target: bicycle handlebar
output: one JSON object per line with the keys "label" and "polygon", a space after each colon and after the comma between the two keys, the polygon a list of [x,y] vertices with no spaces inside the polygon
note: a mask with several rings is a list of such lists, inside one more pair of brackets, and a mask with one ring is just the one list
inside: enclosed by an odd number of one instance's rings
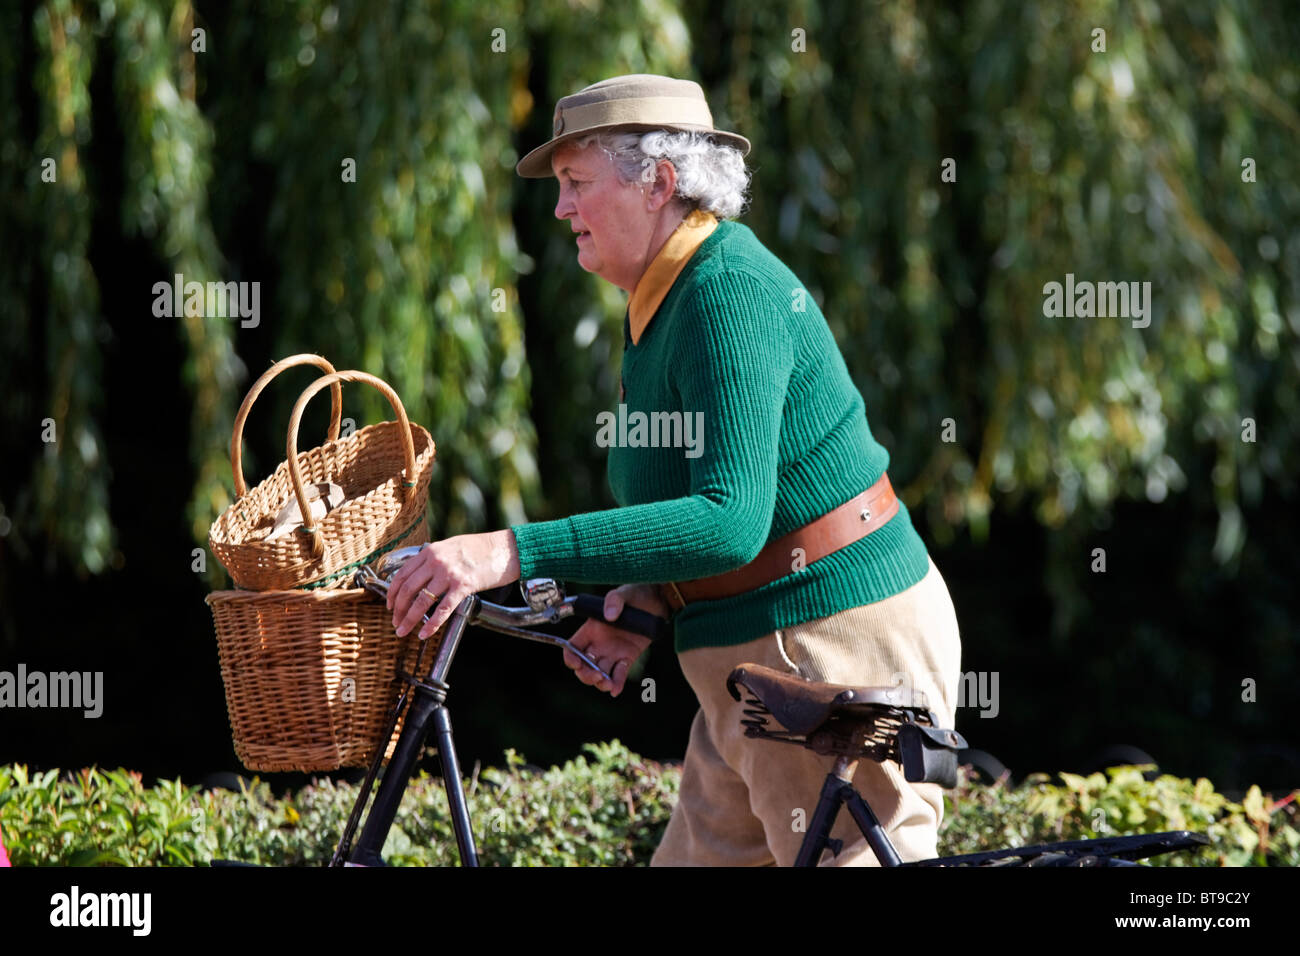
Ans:
{"label": "bicycle handlebar", "polygon": [[[612,626],[636,633],[654,640],[668,640],[674,632],[671,622],[652,613],[630,606],[625,606],[620,614],[614,621],[606,622]],[[573,598],[575,613],[580,616],[604,622],[604,598],[593,594],[580,594]]]}
{"label": "bicycle handlebar", "polygon": [[[555,580],[540,578],[519,582],[528,607],[510,607],[482,602],[471,623],[489,627],[525,628],[545,623],[552,623],[574,615],[604,622],[604,597],[584,593],[567,599],[562,589]],[[409,546],[382,556],[372,568],[358,569],[355,578],[355,585],[386,593],[388,583],[405,562],[419,554],[423,546]],[[634,607],[625,607],[617,619],[609,624],[655,640],[669,638],[673,630],[670,621]]]}
{"label": "bicycle handlebar", "polygon": [[[522,583],[522,590],[529,606],[508,607],[481,600],[475,596],[462,602],[459,611],[467,616],[465,622],[498,632],[560,647],[570,652],[607,679],[612,679],[594,661],[563,637],[527,628],[541,624],[554,623],[573,616],[604,621],[604,597],[588,594],[566,597],[554,580],[538,579]],[[354,573],[354,584],[382,597],[387,597],[391,577],[401,563],[420,549],[414,548],[395,552],[378,563],[382,576],[369,567],[362,566]],[[666,638],[672,634],[672,627],[669,621],[637,608],[625,607],[617,618],[609,624],[654,640]]]}

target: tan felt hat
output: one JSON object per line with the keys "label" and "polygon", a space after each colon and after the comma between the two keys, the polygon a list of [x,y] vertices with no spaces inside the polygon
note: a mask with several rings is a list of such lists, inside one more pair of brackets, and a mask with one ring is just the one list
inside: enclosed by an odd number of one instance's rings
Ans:
{"label": "tan felt hat", "polygon": [[655,130],[698,131],[711,134],[718,143],[738,148],[744,156],[750,149],[749,140],[737,134],[716,129],[702,89],[696,82],[649,74],[631,74],[604,80],[559,100],[554,111],[552,140],[528,153],[516,166],[517,174],[528,179],[552,177],[551,154],[559,146],[588,134],[604,131],[646,132]]}

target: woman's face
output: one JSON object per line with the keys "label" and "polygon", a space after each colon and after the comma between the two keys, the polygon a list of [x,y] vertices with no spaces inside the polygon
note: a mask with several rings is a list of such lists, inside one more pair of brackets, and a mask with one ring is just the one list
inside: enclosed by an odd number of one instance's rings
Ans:
{"label": "woman's face", "polygon": [[651,239],[658,220],[658,213],[647,208],[647,195],[641,184],[626,184],[619,180],[609,156],[594,143],[583,149],[567,143],[552,154],[552,168],[559,182],[559,197],[555,211],[556,218],[568,221],[577,234],[578,262],[584,268],[631,293],[648,265]]}

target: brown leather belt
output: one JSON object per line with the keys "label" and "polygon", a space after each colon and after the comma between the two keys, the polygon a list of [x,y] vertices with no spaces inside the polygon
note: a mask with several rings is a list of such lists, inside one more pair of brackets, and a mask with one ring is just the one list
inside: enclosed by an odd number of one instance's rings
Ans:
{"label": "brown leather belt", "polygon": [[692,602],[727,598],[752,590],[777,580],[857,541],[888,522],[898,511],[899,503],[887,475],[882,473],[881,477],[867,490],[806,525],[766,545],[754,560],[738,569],[706,578],[664,584],[660,590],[675,612]]}

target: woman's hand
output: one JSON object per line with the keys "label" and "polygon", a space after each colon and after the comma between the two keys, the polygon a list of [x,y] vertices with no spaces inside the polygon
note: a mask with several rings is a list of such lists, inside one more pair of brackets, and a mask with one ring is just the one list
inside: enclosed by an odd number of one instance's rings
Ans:
{"label": "woman's hand", "polygon": [[632,665],[651,643],[652,639],[605,623],[617,618],[626,606],[635,607],[665,618],[670,617],[670,610],[653,585],[625,585],[606,593],[604,606],[605,620],[588,619],[570,640],[571,644],[589,657],[613,679],[609,682],[567,650],[563,653],[566,666],[575,671],[580,681],[617,697],[622,692],[627,675]]}
{"label": "woman's hand", "polygon": [[393,625],[400,637],[404,636],[428,614],[429,620],[419,631],[420,640],[426,639],[445,623],[463,599],[477,592],[507,584],[518,579],[520,570],[517,546],[512,531],[507,529],[491,533],[457,536],[440,541],[427,543],[415,557],[408,559],[393,577],[389,588],[387,606],[393,613]]}

